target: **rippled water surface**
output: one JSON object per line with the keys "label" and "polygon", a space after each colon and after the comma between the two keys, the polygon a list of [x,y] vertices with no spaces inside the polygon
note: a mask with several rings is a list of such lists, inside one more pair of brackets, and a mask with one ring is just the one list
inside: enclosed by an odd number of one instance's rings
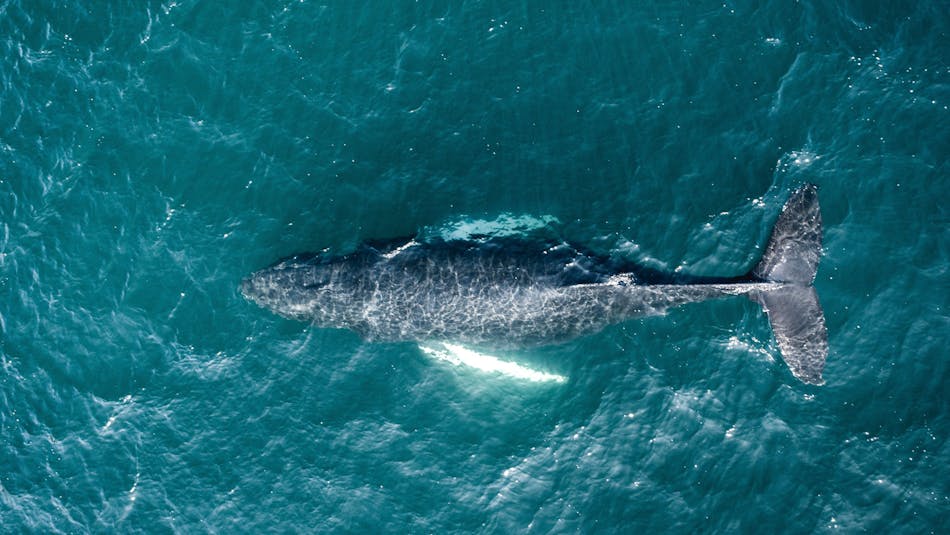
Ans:
{"label": "rippled water surface", "polygon": [[[7,0],[0,7],[0,525],[9,532],[538,532],[737,531],[938,533],[950,523],[950,374],[948,293],[950,168],[950,12],[944,2],[633,2],[347,2],[273,1],[59,2]],[[751,268],[788,193],[804,182],[818,183],[825,224],[824,256],[815,283],[827,318],[830,351],[821,388],[802,384],[787,371],[760,307],[742,297],[695,304],[561,344],[498,357],[446,346],[364,342],[354,333],[285,320],[241,298],[240,279],[284,256],[422,232],[463,236],[484,232],[547,233],[660,270],[731,277]],[[491,357],[540,375],[513,373]]]}

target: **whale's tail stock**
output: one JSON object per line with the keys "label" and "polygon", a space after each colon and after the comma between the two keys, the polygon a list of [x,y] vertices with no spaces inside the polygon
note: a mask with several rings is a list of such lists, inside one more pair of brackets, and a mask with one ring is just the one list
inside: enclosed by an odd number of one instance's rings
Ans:
{"label": "whale's tail stock", "polygon": [[822,373],[828,352],[827,332],[823,312],[813,284],[821,254],[822,224],[816,185],[806,183],[791,194],[776,222],[762,258],[750,273],[750,277],[761,281],[781,283],[777,289],[753,292],[750,297],[764,307],[783,358],[795,377],[808,384],[823,385]]}

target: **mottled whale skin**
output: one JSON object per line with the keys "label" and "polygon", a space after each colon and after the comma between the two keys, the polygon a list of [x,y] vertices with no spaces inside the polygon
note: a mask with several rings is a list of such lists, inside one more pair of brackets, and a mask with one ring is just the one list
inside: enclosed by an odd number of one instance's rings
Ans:
{"label": "mottled whale skin", "polygon": [[351,329],[372,340],[448,341],[485,347],[520,347],[554,343],[600,330],[609,325],[640,316],[661,314],[671,307],[718,297],[744,295],[760,303],[767,313],[784,359],[795,376],[808,384],[823,384],[821,374],[827,354],[827,335],[822,311],[812,284],[821,254],[821,219],[816,186],[807,184],[791,194],[776,222],[762,259],[748,274],[734,277],[704,278],[660,273],[621,261],[606,259],[565,243],[538,243],[516,238],[418,241],[407,239],[364,245],[347,255],[308,254],[293,256],[255,273],[242,282],[241,291],[249,299],[285,317],[314,322],[318,326]]}

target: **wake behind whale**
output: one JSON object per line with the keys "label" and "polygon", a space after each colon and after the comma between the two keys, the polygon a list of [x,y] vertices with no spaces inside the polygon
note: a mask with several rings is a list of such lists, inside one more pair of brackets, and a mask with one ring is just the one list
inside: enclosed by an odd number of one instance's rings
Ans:
{"label": "wake behind whale", "polygon": [[253,274],[242,282],[241,289],[245,297],[285,317],[309,321],[321,326],[353,329],[369,340],[445,341],[491,347],[517,347],[554,343],[593,332],[634,317],[661,314],[671,307],[718,297],[745,295],[764,306],[784,360],[797,378],[809,384],[823,384],[822,373],[828,349],[825,322],[813,283],[821,253],[822,226],[816,185],[805,185],[791,194],[775,224],[761,261],[747,274],[731,277],[696,277],[658,272],[621,260],[605,258],[567,244],[528,240],[514,235],[481,240],[465,239],[398,240],[365,244],[347,255],[306,254],[294,256]]}

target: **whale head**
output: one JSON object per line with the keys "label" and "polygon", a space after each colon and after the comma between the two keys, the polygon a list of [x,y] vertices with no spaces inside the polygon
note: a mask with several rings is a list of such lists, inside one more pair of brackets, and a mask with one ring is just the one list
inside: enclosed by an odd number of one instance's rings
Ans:
{"label": "whale head", "polygon": [[301,320],[313,320],[323,324],[332,325],[348,300],[345,296],[353,294],[341,282],[336,265],[314,255],[300,255],[283,260],[267,268],[255,272],[241,282],[240,289],[244,297],[267,309],[286,317]]}

